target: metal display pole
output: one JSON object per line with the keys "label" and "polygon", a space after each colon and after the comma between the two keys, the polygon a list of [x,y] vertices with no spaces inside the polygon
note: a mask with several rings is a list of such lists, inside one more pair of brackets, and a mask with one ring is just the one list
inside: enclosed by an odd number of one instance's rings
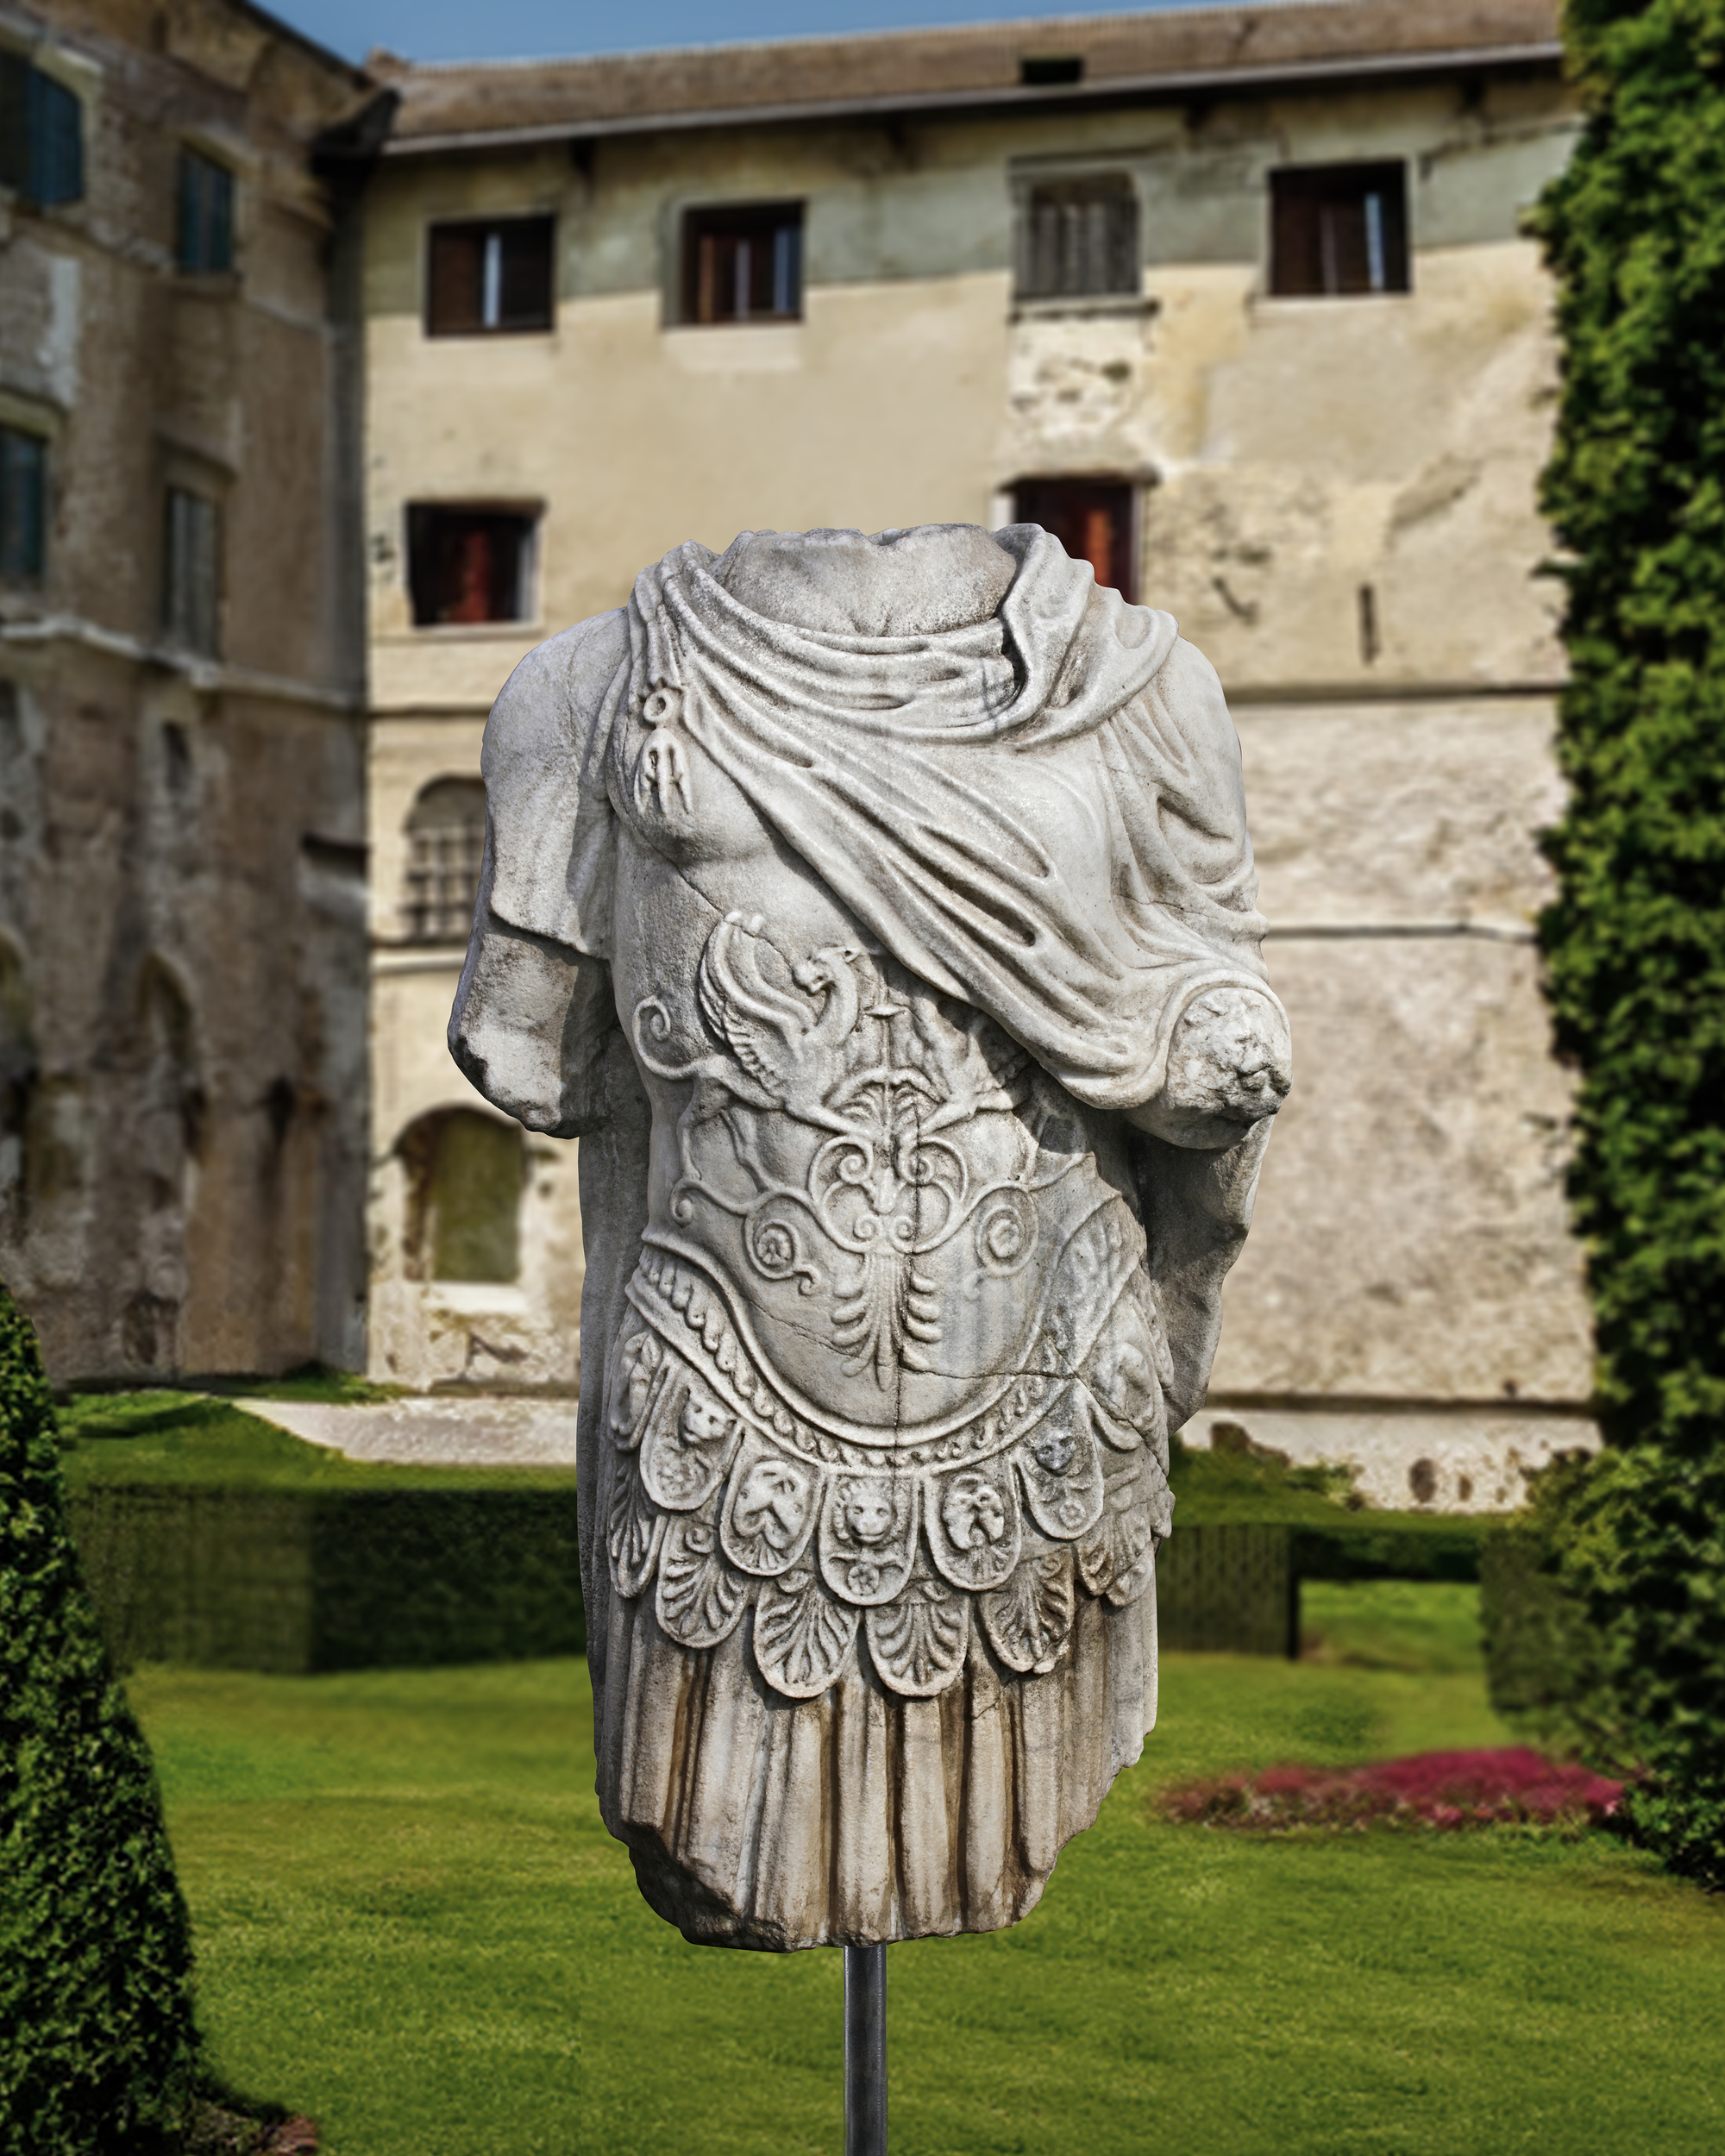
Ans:
{"label": "metal display pole", "polygon": [[887,2156],[886,1946],[879,1945],[844,1946],[844,2156]]}

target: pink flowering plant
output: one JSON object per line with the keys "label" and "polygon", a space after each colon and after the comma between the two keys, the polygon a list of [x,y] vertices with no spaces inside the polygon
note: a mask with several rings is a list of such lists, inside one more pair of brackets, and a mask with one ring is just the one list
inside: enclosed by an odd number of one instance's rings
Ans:
{"label": "pink flowering plant", "polygon": [[1442,1832],[1490,1826],[1539,1827],[1575,1832],[1614,1822],[1623,1786],[1577,1765],[1552,1762],[1527,1748],[1428,1752],[1345,1770],[1292,1764],[1219,1777],[1162,1792],[1155,1803],[1159,1814],[1176,1822],[1266,1832],[1311,1829],[1359,1832],[1376,1826]]}

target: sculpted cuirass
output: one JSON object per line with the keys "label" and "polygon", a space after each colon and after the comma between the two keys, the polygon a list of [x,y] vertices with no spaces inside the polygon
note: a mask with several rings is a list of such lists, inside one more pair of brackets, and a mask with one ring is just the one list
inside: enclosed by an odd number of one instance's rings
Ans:
{"label": "sculpted cuirass", "polygon": [[1041,532],[936,528],[899,535],[744,536],[724,557],[684,547],[640,580],[630,607],[542,646],[505,690],[486,734],[489,841],[474,937],[450,1031],[456,1057],[491,1099],[534,1127],[583,1133],[582,1532],[602,1808],[654,1906],[697,1940],[775,1947],[991,1927],[1022,1915],[1154,1718],[1154,1551],[1170,1526],[1167,1436],[1202,1395],[1221,1277],[1243,1235],[1267,1120],[1288,1087],[1285,1022],[1263,978],[1233,740],[1211,675],[1164,617],[1104,593]]}

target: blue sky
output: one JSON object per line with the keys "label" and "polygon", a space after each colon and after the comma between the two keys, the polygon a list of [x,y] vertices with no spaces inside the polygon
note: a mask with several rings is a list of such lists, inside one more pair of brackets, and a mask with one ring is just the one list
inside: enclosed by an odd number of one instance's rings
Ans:
{"label": "blue sky", "polygon": [[1139,12],[1171,0],[1139,0],[1114,7],[1101,0],[1080,7],[1061,7],[1057,0],[635,0],[626,6],[610,0],[263,0],[271,12],[339,53],[356,61],[376,45],[419,60],[527,58],[975,22]]}

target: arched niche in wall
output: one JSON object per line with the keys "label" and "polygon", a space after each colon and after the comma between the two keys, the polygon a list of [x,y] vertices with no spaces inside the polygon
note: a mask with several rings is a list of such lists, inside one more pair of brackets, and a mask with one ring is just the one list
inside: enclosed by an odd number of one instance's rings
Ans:
{"label": "arched niche in wall", "polygon": [[150,1181],[153,1201],[159,1206],[178,1205],[184,1200],[185,1169],[200,1150],[206,1106],[191,1000],[171,967],[153,953],[140,969],[135,1015],[135,1044],[139,1068],[135,1161]]}
{"label": "arched niche in wall", "polygon": [[486,812],[484,783],[475,778],[442,777],[426,785],[416,798],[406,821],[407,856],[403,897],[404,932],[410,941],[426,943],[467,942],[471,928],[484,845]]}
{"label": "arched niche in wall", "polygon": [[197,1163],[203,1150],[208,1106],[192,1000],[182,978],[168,962],[153,951],[140,964],[124,1036],[126,1119],[112,1134],[128,1175],[137,1179],[124,1202],[136,1232],[130,1271],[133,1285],[120,1310],[117,1342],[124,1363],[140,1371],[165,1372],[177,1366],[186,1285],[186,1239]]}
{"label": "arched niche in wall", "polygon": [[403,1133],[396,1146],[408,1177],[405,1268],[411,1278],[466,1283],[509,1284],[518,1281],[520,1269],[520,1206],[528,1170],[524,1134],[518,1125],[465,1108],[448,1108],[423,1115]]}

